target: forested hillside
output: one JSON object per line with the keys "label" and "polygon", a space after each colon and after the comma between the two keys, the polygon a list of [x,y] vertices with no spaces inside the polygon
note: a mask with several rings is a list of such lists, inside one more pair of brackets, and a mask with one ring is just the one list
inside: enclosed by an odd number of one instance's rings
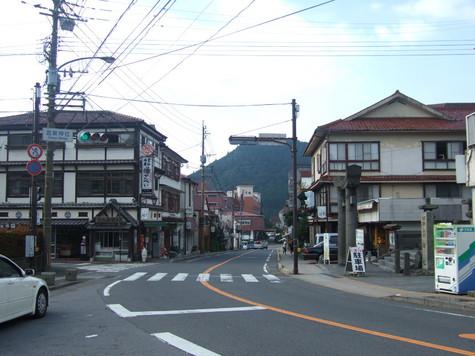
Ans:
{"label": "forested hillside", "polygon": [[[241,184],[253,184],[255,191],[262,193],[263,212],[267,220],[276,216],[279,210],[283,207],[288,196],[287,181],[289,173],[291,169],[291,156],[289,148],[285,146],[259,146],[239,146],[234,150],[222,158],[215,161],[206,167],[206,183],[214,189],[225,191],[234,189],[235,186]],[[304,142],[298,142],[298,165],[305,165],[310,166],[310,157],[303,157],[303,152],[307,144]],[[197,182],[200,182],[200,173],[196,172],[189,176]]]}

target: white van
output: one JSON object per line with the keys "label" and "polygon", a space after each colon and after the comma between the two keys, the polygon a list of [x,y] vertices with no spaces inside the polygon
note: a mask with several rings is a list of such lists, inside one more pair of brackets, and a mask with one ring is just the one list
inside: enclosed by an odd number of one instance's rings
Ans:
{"label": "white van", "polygon": [[[330,237],[330,243],[333,244],[337,244],[338,234],[339,233],[328,233]],[[317,244],[324,241],[324,233],[317,233],[315,236],[315,244]]]}

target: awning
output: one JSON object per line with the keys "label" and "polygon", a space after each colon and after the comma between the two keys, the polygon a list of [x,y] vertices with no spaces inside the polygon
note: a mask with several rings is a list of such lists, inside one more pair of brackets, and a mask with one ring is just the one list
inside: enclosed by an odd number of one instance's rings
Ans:
{"label": "awning", "polygon": [[[88,219],[52,219],[52,220],[51,224],[54,226],[82,226],[86,225],[89,221]],[[43,224],[43,219],[42,222]]]}

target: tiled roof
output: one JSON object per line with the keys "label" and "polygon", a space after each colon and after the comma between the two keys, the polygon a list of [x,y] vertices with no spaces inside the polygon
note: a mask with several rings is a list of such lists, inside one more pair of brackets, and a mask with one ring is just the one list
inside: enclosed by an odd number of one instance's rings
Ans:
{"label": "tiled roof", "polygon": [[[124,123],[143,122],[145,121],[139,118],[110,111],[58,111],[55,117],[55,121],[58,125],[65,124],[72,124],[77,123],[81,124],[92,123],[100,124],[109,123]],[[33,113],[28,111],[27,113],[3,117],[0,117],[0,126],[17,125],[32,125]],[[47,117],[47,112],[40,112],[40,124],[46,125]]]}
{"label": "tiled roof", "polygon": [[[395,182],[400,183],[425,182],[455,182],[456,178],[455,175],[442,175],[429,174],[425,175],[374,175],[368,176],[363,174],[360,179],[361,183]],[[325,175],[320,177],[318,181],[312,183],[310,190],[314,190],[322,184],[327,183],[331,183],[335,180],[335,176],[329,176]]]}
{"label": "tiled roof", "polygon": [[346,120],[338,120],[325,125],[321,126],[322,129],[326,129],[330,132],[343,131],[417,131],[440,131],[465,130],[465,122],[461,120],[447,120],[435,118],[403,118],[392,117],[388,118],[362,118],[355,120],[348,121]]}
{"label": "tiled roof", "polygon": [[435,104],[427,105],[431,108],[443,113],[448,116],[457,120],[465,121],[466,116],[470,114],[475,112],[475,103],[443,103],[439,104]]}

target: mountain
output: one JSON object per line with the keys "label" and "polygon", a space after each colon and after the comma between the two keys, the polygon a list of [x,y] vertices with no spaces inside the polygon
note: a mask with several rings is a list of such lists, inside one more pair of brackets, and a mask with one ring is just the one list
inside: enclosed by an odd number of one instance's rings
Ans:
{"label": "mountain", "polygon": [[[244,184],[250,184],[254,185],[254,191],[262,193],[262,202],[263,212],[267,220],[276,217],[280,209],[285,206],[285,202],[288,197],[288,175],[291,169],[291,154],[289,148],[285,146],[271,145],[257,145],[249,146],[243,145],[238,147],[220,159],[215,161],[205,168],[205,181],[209,188],[222,191],[233,190],[237,185]],[[297,147],[297,162],[298,166],[310,166],[310,158],[302,156],[307,143],[303,142],[298,142]],[[190,178],[197,182],[200,182],[200,170],[190,175]]]}

